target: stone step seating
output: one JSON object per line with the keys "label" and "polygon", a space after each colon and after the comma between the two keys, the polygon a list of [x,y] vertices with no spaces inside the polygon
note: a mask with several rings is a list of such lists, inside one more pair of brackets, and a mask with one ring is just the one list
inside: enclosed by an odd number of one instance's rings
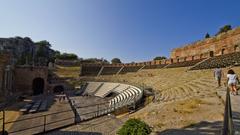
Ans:
{"label": "stone step seating", "polygon": [[214,57],[210,58],[202,63],[201,62],[198,66],[197,64],[196,66],[191,68],[190,70],[195,70],[206,69],[210,69],[215,68],[219,66],[220,67],[227,67],[233,65],[239,65],[240,61],[240,52],[236,52],[234,53],[228,54]]}
{"label": "stone step seating", "polygon": [[112,75],[117,74],[117,72],[122,68],[120,67],[104,67],[102,71],[101,75]]}
{"label": "stone step seating", "polygon": [[125,66],[121,71],[119,74],[125,74],[129,72],[136,72],[141,68],[143,67],[141,66],[127,66],[129,67]]}
{"label": "stone step seating", "polygon": [[81,75],[84,76],[97,76],[102,67],[103,66],[82,66],[82,70],[81,68],[82,72]]}
{"label": "stone step seating", "polygon": [[103,98],[113,90],[121,85],[118,83],[104,83],[100,89],[96,91],[97,92],[93,95]]}
{"label": "stone step seating", "polygon": [[[70,97],[70,100],[72,105],[76,110],[77,114],[78,113],[80,120],[81,121],[88,120],[97,117],[95,113],[98,109],[101,110],[108,107],[108,102],[101,98],[92,96],[73,96],[75,97]],[[97,105],[98,103],[99,105],[99,106]],[[84,101],[84,105],[83,103]]]}
{"label": "stone step seating", "polygon": [[103,84],[103,82],[88,82],[85,90],[82,95],[84,96],[89,95],[93,95],[96,90],[99,89],[100,89],[100,88]]}
{"label": "stone step seating", "polygon": [[125,84],[120,84],[119,86],[112,90],[112,92],[115,92],[120,94],[122,92],[128,89],[130,86]]}
{"label": "stone step seating", "polygon": [[199,59],[197,60],[187,61],[175,63],[173,63],[167,66],[167,68],[171,68],[184,67],[194,66],[196,64],[202,61],[204,59]]}
{"label": "stone step seating", "polygon": [[213,79],[211,80],[206,79],[204,78],[205,79],[200,79],[189,82],[185,84],[164,90],[157,96],[157,100],[164,103],[172,101],[185,99],[193,97],[198,97],[207,96],[212,93],[214,93],[214,91],[213,91],[216,87],[215,81]]}
{"label": "stone step seating", "polygon": [[[81,121],[90,119],[105,115],[115,110],[128,105],[132,105],[135,102],[139,101],[143,94],[142,90],[136,87],[130,85],[124,84],[115,83],[103,82],[88,82],[88,86],[87,86],[85,91],[86,93],[89,91],[94,92],[95,90],[95,94],[92,96],[80,96],[70,97],[71,104],[75,107],[76,110],[79,115]],[[84,100],[87,104],[90,98],[92,98],[91,103],[97,103],[102,105],[100,105],[81,107],[81,104]],[[117,95],[112,98],[103,98],[106,96],[112,92],[117,93],[115,94]],[[89,112],[88,114],[89,110],[91,110],[90,113]]]}
{"label": "stone step seating", "polygon": [[39,112],[46,111],[48,106],[47,100],[44,100],[41,104],[41,105],[38,110]]}
{"label": "stone step seating", "polygon": [[141,98],[143,93],[142,90],[138,89],[140,88],[133,87],[131,87],[127,89],[109,101],[109,106],[110,108],[114,108],[115,109],[120,108],[127,105],[131,105],[133,103],[137,101]]}
{"label": "stone step seating", "polygon": [[31,113],[36,113],[38,110],[42,102],[43,101],[40,100],[36,101],[28,112]]}
{"label": "stone step seating", "polygon": [[142,69],[155,69],[162,68],[168,65],[166,64],[160,64],[156,65],[147,65]]}
{"label": "stone step seating", "polygon": [[25,113],[27,113],[30,109],[32,107],[33,103],[29,103],[25,105],[18,111]]}

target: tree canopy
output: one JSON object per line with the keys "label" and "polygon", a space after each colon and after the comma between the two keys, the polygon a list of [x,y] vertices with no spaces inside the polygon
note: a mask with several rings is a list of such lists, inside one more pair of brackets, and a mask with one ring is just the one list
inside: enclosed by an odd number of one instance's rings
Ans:
{"label": "tree canopy", "polygon": [[232,26],[230,25],[226,25],[220,28],[218,33],[217,34],[217,35],[228,31],[231,30],[232,30]]}
{"label": "tree canopy", "polygon": [[120,59],[118,58],[114,58],[111,60],[112,64],[118,64],[122,63]]}
{"label": "tree canopy", "polygon": [[158,56],[153,59],[155,60],[159,60],[168,59],[164,56]]}
{"label": "tree canopy", "polygon": [[206,33],[205,38],[210,38],[210,34],[208,33]]}
{"label": "tree canopy", "polygon": [[43,41],[39,41],[34,44],[38,45],[43,46],[50,48],[51,46],[51,44],[46,40],[41,40]]}
{"label": "tree canopy", "polygon": [[58,52],[54,54],[57,54],[54,56],[58,59],[65,60],[77,60],[78,58],[78,56],[76,54],[72,53],[66,53],[60,54],[62,53]]}

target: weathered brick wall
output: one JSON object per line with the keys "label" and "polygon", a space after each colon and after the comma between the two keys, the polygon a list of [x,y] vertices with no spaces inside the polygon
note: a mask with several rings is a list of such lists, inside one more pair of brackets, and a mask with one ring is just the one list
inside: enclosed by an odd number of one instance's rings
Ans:
{"label": "weathered brick wall", "polygon": [[1,95],[3,91],[4,77],[4,73],[6,65],[10,63],[10,55],[8,54],[0,54],[0,93]]}
{"label": "weathered brick wall", "polygon": [[44,81],[44,93],[48,92],[47,91],[48,85],[47,77],[48,79],[48,69],[45,67],[16,67],[15,70],[15,79],[16,91],[21,92],[28,94],[32,94],[33,92],[32,88],[33,80],[36,78],[42,78]]}
{"label": "weathered brick wall", "polygon": [[223,33],[215,37],[214,37],[200,41],[194,43],[180,48],[173,49],[173,50],[171,53],[171,57],[172,59],[181,58],[187,57],[187,59],[191,59],[192,56],[194,56],[194,59],[206,58],[210,56],[210,52],[213,51],[214,56],[222,55],[223,52],[223,54],[232,53],[236,51],[239,51],[239,47],[236,46],[239,45],[240,45],[240,27],[233,30],[226,32],[228,33]]}

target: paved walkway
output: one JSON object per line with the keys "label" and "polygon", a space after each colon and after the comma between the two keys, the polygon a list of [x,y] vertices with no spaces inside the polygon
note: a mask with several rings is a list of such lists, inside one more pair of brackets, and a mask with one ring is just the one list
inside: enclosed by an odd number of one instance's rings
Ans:
{"label": "paved walkway", "polygon": [[[235,131],[235,135],[240,135],[240,95],[236,95],[236,96],[231,95],[231,104],[233,116],[234,127]],[[221,97],[224,101],[225,103],[226,97],[226,88],[224,88],[222,89],[217,92]]]}

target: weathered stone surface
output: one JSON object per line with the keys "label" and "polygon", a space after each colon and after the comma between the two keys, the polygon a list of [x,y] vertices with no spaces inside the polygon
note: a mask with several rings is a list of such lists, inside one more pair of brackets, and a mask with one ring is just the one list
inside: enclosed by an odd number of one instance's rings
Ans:
{"label": "weathered stone surface", "polygon": [[210,56],[210,52],[212,51],[214,56],[231,53],[238,51],[239,51],[240,41],[240,27],[225,33],[223,33],[215,37],[214,37],[200,41],[187,45],[183,47],[173,49],[171,53],[171,57],[172,59],[183,58],[187,58],[187,60],[191,60],[193,56],[194,58],[195,59],[206,58]]}
{"label": "weathered stone surface", "polygon": [[47,91],[48,85],[47,77],[48,79],[48,69],[45,67],[16,67],[15,70],[15,79],[16,91],[21,92],[27,94],[33,94],[33,80],[37,78],[40,78],[44,80],[44,93],[48,92]]}

